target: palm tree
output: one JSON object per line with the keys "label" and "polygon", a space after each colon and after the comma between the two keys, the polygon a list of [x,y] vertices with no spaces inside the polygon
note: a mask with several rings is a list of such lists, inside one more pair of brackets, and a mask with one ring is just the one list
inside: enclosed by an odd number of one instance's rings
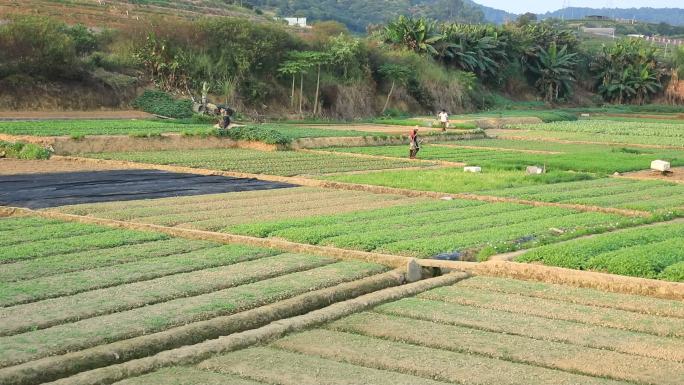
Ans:
{"label": "palm tree", "polygon": [[435,21],[430,21],[424,18],[414,19],[410,17],[401,16],[394,21],[389,22],[384,30],[383,37],[385,42],[397,46],[406,48],[417,53],[435,55],[438,53],[434,45],[443,39],[442,35],[438,33]]}
{"label": "palm tree", "polygon": [[572,89],[572,85],[575,81],[574,73],[574,67],[578,64],[577,53],[567,53],[567,45],[559,50],[556,43],[551,43],[548,49],[541,49],[534,64],[530,69],[537,77],[536,85],[543,95],[546,102],[552,102],[558,100],[561,96],[571,93]]}

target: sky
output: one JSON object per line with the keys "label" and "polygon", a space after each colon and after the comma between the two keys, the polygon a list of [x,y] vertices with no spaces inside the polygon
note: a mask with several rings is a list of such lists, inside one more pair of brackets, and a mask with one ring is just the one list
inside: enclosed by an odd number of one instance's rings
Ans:
{"label": "sky", "polygon": [[[656,8],[667,7],[677,7],[678,0],[566,0],[568,1],[560,0],[473,0],[476,2],[488,6],[519,14],[524,12],[543,13],[563,8],[564,3],[568,3],[574,7],[590,7],[594,8],[613,7],[625,8],[640,7],[652,7]],[[684,7],[683,4],[678,7]]]}

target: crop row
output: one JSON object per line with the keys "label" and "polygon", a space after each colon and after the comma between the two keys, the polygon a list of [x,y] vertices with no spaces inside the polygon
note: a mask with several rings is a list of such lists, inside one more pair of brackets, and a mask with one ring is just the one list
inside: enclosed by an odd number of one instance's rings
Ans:
{"label": "crop row", "polygon": [[610,178],[587,181],[581,181],[535,186],[528,186],[481,192],[481,194],[548,202],[568,203],[651,211],[674,211],[684,208],[684,185],[657,181],[640,181],[625,179]]}
{"label": "crop row", "polygon": [[671,146],[684,147],[684,140],[680,137],[656,136],[637,136],[582,132],[566,131],[545,131],[538,129],[533,130],[513,130],[499,135],[504,138],[509,137],[515,137],[515,139],[578,142],[605,143],[607,145],[639,145],[662,146]]}
{"label": "crop row", "polygon": [[[482,149],[447,147],[424,145],[419,154],[421,158],[429,160],[442,160],[465,163],[493,169],[522,170],[531,165],[545,166],[549,171],[571,171],[590,172],[604,174],[648,169],[652,160],[659,159],[668,160],[674,165],[684,165],[684,155],[681,151],[661,149],[630,149],[614,148],[609,151],[605,149],[599,150],[593,147],[583,150],[577,147],[572,153],[549,154],[526,153],[496,149]],[[405,146],[383,146],[381,147],[366,147],[336,148],[335,151],[387,156],[396,157],[404,157]]]}
{"label": "crop row", "polygon": [[639,122],[625,121],[603,120],[582,120],[576,121],[555,122],[540,124],[516,125],[510,128],[515,128],[532,130],[553,131],[576,132],[594,134],[605,134],[619,136],[648,137],[658,137],[679,138],[684,139],[684,124],[671,123]]}
{"label": "crop row", "polygon": [[113,229],[102,230],[92,234],[79,235],[56,239],[49,239],[32,242],[25,242],[13,245],[5,246],[0,246],[0,263],[4,263],[24,260],[55,255],[107,248],[132,244],[142,243],[165,238],[163,234],[145,232],[141,232]]}
{"label": "crop row", "polygon": [[0,337],[0,366],[12,365],[48,356],[86,348],[146,334],[158,332],[176,326],[236,313],[318,289],[358,279],[385,271],[385,267],[362,262],[350,261],[335,263],[303,272],[294,273],[253,283],[186,298],[180,298],[144,307],[101,316],[10,336]]}
{"label": "crop row", "polygon": [[[606,377],[628,381],[662,384],[674,384],[673,379],[682,371],[682,366],[677,363],[557,342],[538,340],[524,336],[504,334],[462,326],[448,325],[374,313],[362,313],[345,318],[330,325],[326,329],[338,332],[351,333],[398,342],[404,342],[441,351],[459,352],[490,357],[496,359],[527,364],[531,366],[529,375],[539,376],[540,369],[535,367],[541,367],[590,376]],[[325,340],[328,335],[327,331],[321,335],[316,341]],[[562,375],[557,376],[552,383],[560,383]],[[471,377],[483,376],[483,373],[475,373]],[[300,342],[301,336],[291,338]]]}
{"label": "crop row", "polygon": [[[0,133],[15,135],[50,136],[70,136],[79,137],[87,135],[155,135],[165,133],[181,133],[191,135],[203,135],[212,131],[211,124],[194,124],[184,121],[180,123],[172,121],[152,120],[104,120],[58,120],[19,122],[0,122]],[[339,130],[302,127],[291,125],[266,124],[257,127],[262,131],[276,131],[281,135],[289,139],[317,137],[343,137],[376,136],[381,134],[370,132],[364,132],[352,130]]]}
{"label": "crop row", "polygon": [[684,318],[684,303],[672,300],[657,299],[650,297],[609,292],[593,289],[581,288],[543,282],[527,281],[505,278],[478,276],[459,282],[457,286],[481,290],[520,295],[535,298],[540,298],[570,303],[606,308],[625,310],[633,312],[661,316]]}
{"label": "crop row", "polygon": [[454,253],[481,249],[487,246],[497,251],[504,251],[538,242],[545,242],[572,237],[589,232],[599,231],[637,222],[638,220],[600,213],[579,213],[568,209],[551,207],[535,207],[505,203],[486,204],[460,201],[443,201],[406,206],[399,206],[349,214],[332,215],[234,226],[226,230],[230,232],[262,237],[277,237],[296,242],[342,247],[370,251],[397,253],[410,256],[429,257],[445,252]]}
{"label": "crop row", "polygon": [[368,170],[398,168],[416,165],[408,160],[395,160],[360,158],[288,151],[267,152],[243,149],[206,149],[202,150],[133,152],[91,154],[90,157],[159,164],[185,166],[189,167],[260,174],[291,176],[306,174],[319,174],[361,170]]}
{"label": "crop row", "polygon": [[[45,328],[75,320],[82,320],[100,315],[134,309],[183,297],[196,296],[271,278],[306,270],[334,263],[333,259],[324,257],[290,254],[282,254],[250,261],[258,253],[251,252],[244,256],[235,253],[232,261],[227,261],[225,266],[171,275],[149,280],[141,281],[49,300],[30,303],[1,309],[0,316],[5,322],[0,327],[0,335],[18,334],[25,331]],[[222,254],[227,254],[232,250],[224,250]],[[102,298],[108,299],[104,304]],[[159,267],[164,267],[162,262]]]}
{"label": "crop row", "polygon": [[681,246],[681,240],[684,236],[684,223],[660,225],[637,229],[630,229],[602,235],[589,239],[577,240],[557,245],[548,245],[530,251],[517,259],[522,262],[540,262],[550,265],[585,270],[594,270],[612,273],[649,278],[657,278],[684,282],[684,251]]}
{"label": "crop row", "polygon": [[[106,264],[76,271],[60,274],[54,272],[50,275],[33,279],[0,283],[0,305],[5,306],[63,296],[140,281],[153,279],[173,274],[177,274],[233,264],[260,258],[276,253],[270,250],[227,245],[223,246],[213,245],[213,247],[205,247],[195,251],[185,252],[177,250],[168,255],[152,256],[136,261],[126,263],[122,261],[110,267]],[[34,261],[44,260],[41,258]]]}
{"label": "crop row", "polygon": [[[179,198],[169,198],[143,201],[145,206],[136,205],[133,209],[124,207],[119,203],[110,203],[70,206],[57,209],[63,212],[121,220],[129,220],[168,226],[176,226],[206,230],[220,230],[232,225],[256,222],[327,214],[351,212],[372,208],[388,207],[420,201],[422,200],[400,196],[351,191],[296,188],[282,191],[279,195],[272,194],[268,196],[254,192],[205,196],[191,200]],[[178,202],[169,206],[168,202]]]}
{"label": "crop row", "polygon": [[[684,352],[682,343],[679,339],[572,321],[547,316],[540,316],[518,312],[472,306],[443,301],[414,298],[407,298],[380,306],[373,311],[382,314],[423,320],[441,324],[462,326],[504,334],[520,335],[540,340],[553,341],[599,349],[610,350],[640,356],[680,362],[684,361]],[[601,313],[601,308],[589,308],[590,312]]]}

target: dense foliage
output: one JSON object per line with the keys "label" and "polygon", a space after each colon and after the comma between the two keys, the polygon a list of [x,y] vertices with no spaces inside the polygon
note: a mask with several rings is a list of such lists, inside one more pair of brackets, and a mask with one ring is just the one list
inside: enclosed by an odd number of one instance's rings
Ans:
{"label": "dense foliage", "polygon": [[133,101],[133,106],[149,113],[166,117],[177,118],[188,118],[192,116],[192,102],[188,100],[176,100],[168,94],[162,91],[147,90],[140,96]]}
{"label": "dense foliage", "polygon": [[0,157],[5,157],[23,159],[48,159],[51,155],[51,151],[45,148],[35,144],[19,142],[14,142],[0,141]]}

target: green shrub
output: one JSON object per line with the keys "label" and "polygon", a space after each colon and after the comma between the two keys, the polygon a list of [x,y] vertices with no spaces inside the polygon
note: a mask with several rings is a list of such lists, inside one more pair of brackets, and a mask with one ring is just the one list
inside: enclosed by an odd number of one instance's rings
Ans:
{"label": "green shrub", "polygon": [[0,153],[4,153],[4,155],[11,158],[26,159],[49,159],[51,155],[51,151],[43,147],[31,143],[15,142],[0,141]]}
{"label": "green shrub", "polygon": [[218,136],[223,136],[235,140],[257,141],[269,144],[278,144],[283,145],[291,143],[291,139],[278,131],[271,129],[254,126],[246,126],[242,127],[237,127],[227,130],[223,130],[217,129],[214,133]]}
{"label": "green shrub", "polygon": [[200,114],[193,114],[191,121],[192,124],[211,124],[215,123],[218,119],[217,117],[213,116],[206,115]]}
{"label": "green shrub", "polygon": [[170,95],[162,91],[156,90],[146,90],[143,94],[134,100],[133,106],[151,114],[174,118],[189,118],[193,116],[192,103],[191,101],[186,99],[180,100],[176,100]]}
{"label": "green shrub", "polygon": [[555,111],[551,112],[540,112],[534,114],[546,123],[560,121],[574,121],[578,120],[578,116],[570,112],[560,111]]}

